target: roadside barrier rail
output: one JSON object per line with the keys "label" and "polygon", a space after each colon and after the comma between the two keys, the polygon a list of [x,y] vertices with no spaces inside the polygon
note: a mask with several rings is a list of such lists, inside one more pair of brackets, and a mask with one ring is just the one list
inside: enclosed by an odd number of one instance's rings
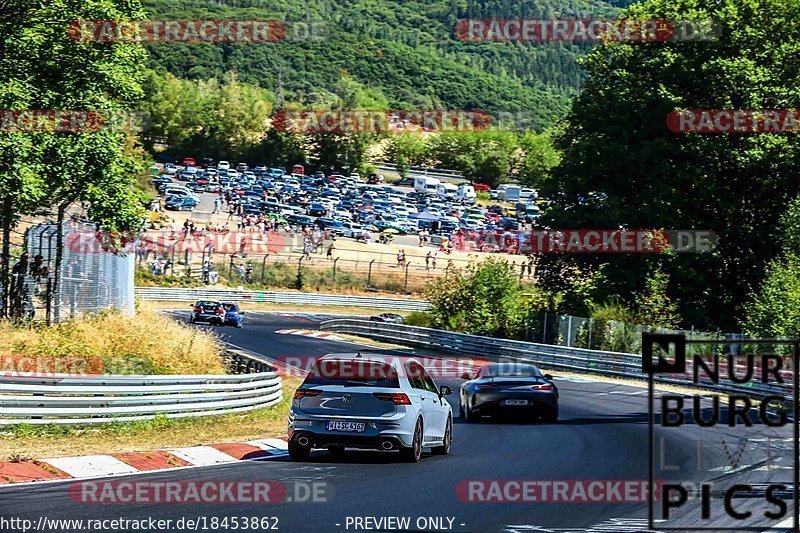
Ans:
{"label": "roadside barrier rail", "polygon": [[[621,378],[642,380],[648,377],[642,370],[642,355],[636,354],[592,350],[493,338],[434,329],[353,319],[337,319],[323,322],[320,329],[327,331],[362,336],[376,340],[446,352],[465,358],[476,356],[491,360],[530,362],[548,368],[572,372],[597,374]],[[791,376],[785,384],[737,384],[723,379],[721,371],[719,384],[703,380],[699,386],[706,389],[724,393],[745,393],[753,397],[783,396],[785,400],[791,401]],[[656,375],[653,380],[662,383],[691,388],[695,386],[688,377],[664,375]]]}
{"label": "roadside barrier rail", "polygon": [[[45,377],[35,374],[18,374],[0,377],[0,425],[30,424],[35,425],[54,424],[63,425],[137,421],[159,417],[174,418],[197,417],[244,412],[277,404],[283,397],[281,376],[271,370],[231,375],[167,375],[133,376],[103,375],[77,377],[65,374],[55,374]],[[269,369],[266,363],[239,352],[227,353],[230,369],[239,372]]]}
{"label": "roadside barrier rail", "polygon": [[240,290],[199,288],[195,289],[187,288],[139,287],[135,291],[137,297],[143,300],[166,301],[179,301],[192,302],[200,300],[206,300],[232,302],[245,302],[326,306],[344,306],[377,309],[411,311],[420,311],[428,309],[430,304],[426,301],[403,298],[372,297],[315,293],[272,292]]}

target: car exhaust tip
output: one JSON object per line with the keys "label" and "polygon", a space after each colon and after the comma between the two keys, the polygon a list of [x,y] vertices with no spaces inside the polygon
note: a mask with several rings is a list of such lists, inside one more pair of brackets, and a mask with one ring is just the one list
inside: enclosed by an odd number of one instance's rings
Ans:
{"label": "car exhaust tip", "polygon": [[392,442],[390,441],[383,441],[381,445],[384,450],[391,450],[394,446]]}
{"label": "car exhaust tip", "polygon": [[302,436],[298,438],[298,443],[303,446],[307,446],[309,444],[309,440],[307,437],[303,436]]}

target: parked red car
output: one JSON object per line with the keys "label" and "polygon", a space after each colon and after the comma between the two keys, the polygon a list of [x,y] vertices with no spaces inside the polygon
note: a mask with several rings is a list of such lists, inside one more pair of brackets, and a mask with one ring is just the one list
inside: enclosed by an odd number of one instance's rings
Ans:
{"label": "parked red car", "polygon": [[182,164],[185,166],[197,166],[196,161],[193,157],[185,157]]}
{"label": "parked red car", "polygon": [[482,191],[486,192],[490,191],[490,187],[486,184],[476,183],[473,187],[475,191]]}

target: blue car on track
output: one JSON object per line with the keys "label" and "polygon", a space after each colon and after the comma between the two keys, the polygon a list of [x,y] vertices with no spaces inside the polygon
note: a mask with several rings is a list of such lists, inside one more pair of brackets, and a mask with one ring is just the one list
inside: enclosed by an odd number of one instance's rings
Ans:
{"label": "blue car on track", "polygon": [[242,328],[244,319],[243,316],[243,312],[239,308],[237,304],[231,303],[222,303],[222,307],[225,312],[225,317],[223,325],[231,325],[237,328]]}

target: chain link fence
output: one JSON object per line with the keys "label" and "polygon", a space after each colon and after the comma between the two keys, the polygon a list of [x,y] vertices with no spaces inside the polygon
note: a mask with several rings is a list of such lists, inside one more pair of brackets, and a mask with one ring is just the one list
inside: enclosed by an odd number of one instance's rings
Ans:
{"label": "chain link fence", "polygon": [[526,341],[554,345],[595,350],[641,354],[641,345],[642,333],[683,334],[688,340],[705,341],[736,341],[746,339],[746,335],[742,333],[705,332],[693,330],[675,330],[646,325],[627,323],[620,321],[561,315],[549,312],[534,312],[528,317],[526,331]]}
{"label": "chain link fence", "polygon": [[[225,235],[211,233],[187,237],[184,231],[169,232],[150,232],[137,241],[136,260],[143,284],[167,284],[192,279],[198,284],[256,285],[260,287],[322,290],[330,287],[414,293],[421,292],[431,281],[463,271],[472,263],[487,258],[487,254],[476,254],[470,257],[456,257],[435,246],[410,246],[392,251],[381,251],[380,245],[375,244],[369,249],[359,248],[349,239],[321,239],[310,246],[305,245],[303,236],[282,233],[235,232]],[[527,257],[521,257],[514,264],[521,283],[534,279],[535,267]]]}
{"label": "chain link fence", "polygon": [[25,234],[24,252],[12,266],[9,282],[8,316],[15,319],[55,322],[89,313],[94,313],[111,308],[116,308],[130,314],[134,313],[134,255],[108,245],[93,225],[83,222],[69,221],[62,225],[60,268],[56,271],[58,259],[58,226],[54,224],[42,224],[31,226]]}

